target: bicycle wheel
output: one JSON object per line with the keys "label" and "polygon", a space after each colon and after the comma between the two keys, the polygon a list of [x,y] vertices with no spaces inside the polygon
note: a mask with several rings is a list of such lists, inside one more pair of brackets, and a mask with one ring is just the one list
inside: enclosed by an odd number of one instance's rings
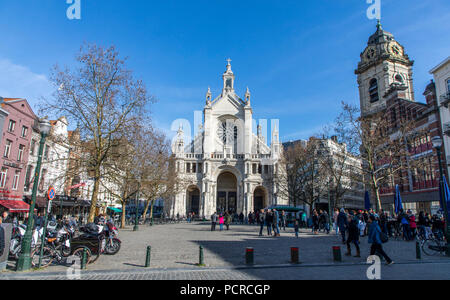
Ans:
{"label": "bicycle wheel", "polygon": [[439,254],[441,252],[434,250],[437,249],[440,247],[440,243],[433,239],[427,239],[422,245],[422,249],[425,254],[429,256],[435,256]]}
{"label": "bicycle wheel", "polygon": [[86,264],[89,264],[91,260],[91,252],[89,248],[85,247],[82,247],[75,250],[72,255],[79,258],[80,263],[81,263],[83,254],[83,250],[85,249],[87,250],[86,257]]}
{"label": "bicycle wheel", "polygon": [[[41,268],[45,268],[51,265],[55,257],[54,252],[51,248],[47,247],[44,247],[41,262]],[[38,268],[39,266],[40,252],[40,248],[35,248],[32,253],[31,259],[31,263],[33,268]]]}

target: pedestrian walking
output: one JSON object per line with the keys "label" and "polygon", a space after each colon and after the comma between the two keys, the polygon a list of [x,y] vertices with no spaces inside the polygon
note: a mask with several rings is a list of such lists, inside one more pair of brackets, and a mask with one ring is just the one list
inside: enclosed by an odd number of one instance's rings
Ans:
{"label": "pedestrian walking", "polygon": [[410,209],[408,212],[408,213],[410,224],[410,236],[411,240],[414,240],[416,237],[417,231],[417,227],[416,218],[414,214],[413,215]]}
{"label": "pedestrian walking", "polygon": [[213,215],[211,215],[211,231],[215,231],[216,226],[217,222],[217,214],[215,211]]}
{"label": "pedestrian walking", "polygon": [[323,211],[322,216],[324,227],[324,228],[328,235],[330,232],[330,219],[327,211]]}
{"label": "pedestrian walking", "polygon": [[228,212],[226,212],[225,217],[225,225],[227,229],[228,232],[230,225],[232,221],[231,216]]}
{"label": "pedestrian walking", "polygon": [[333,219],[333,225],[335,232],[335,233],[337,237],[339,233],[339,229],[337,221],[338,220],[339,210],[337,208],[334,210]]}
{"label": "pedestrian walking", "polygon": [[269,209],[266,214],[265,221],[266,221],[267,231],[269,236],[273,235],[272,234],[272,228],[273,218],[273,214],[270,209]]}
{"label": "pedestrian walking", "polygon": [[273,222],[275,234],[275,236],[280,236],[279,224],[280,220],[279,212],[275,209],[273,209]]}
{"label": "pedestrian walking", "polygon": [[263,231],[265,223],[265,213],[263,209],[262,208],[259,214],[259,220],[258,220],[260,225],[260,229],[259,236],[263,236]]}
{"label": "pedestrian walking", "polygon": [[360,252],[359,241],[360,231],[358,227],[358,222],[359,224],[360,220],[357,216],[349,215],[347,221],[348,219],[348,230],[347,247],[347,251],[346,256],[351,256],[351,243],[355,244],[356,249],[356,253],[355,257],[360,257]]}
{"label": "pedestrian walking", "polygon": [[383,234],[376,218],[374,215],[370,215],[368,220],[369,224],[368,235],[368,241],[371,246],[370,255],[372,256],[376,254],[379,255],[377,256],[382,255],[385,259],[388,265],[390,265],[394,263],[390,257],[385,253],[382,247],[382,242],[381,235]]}
{"label": "pedestrian walking", "polygon": [[411,240],[410,225],[409,217],[408,214],[404,213],[403,209],[402,211],[401,209],[398,218],[398,220],[402,227],[403,231],[403,236],[404,240],[409,241]]}
{"label": "pedestrian walking", "polygon": [[287,217],[285,212],[284,209],[281,213],[280,217],[281,227],[283,227],[283,231],[286,231],[286,223],[287,219],[286,221]]}
{"label": "pedestrian walking", "polygon": [[319,216],[317,210],[314,209],[313,211],[312,222],[312,230],[313,234],[318,234],[319,228]]}
{"label": "pedestrian walking", "polygon": [[221,213],[219,217],[219,221],[220,231],[223,231],[224,219],[224,217],[222,213]]}
{"label": "pedestrian walking", "polygon": [[346,228],[348,224],[347,217],[344,209],[342,207],[338,216],[337,221],[338,227],[341,234],[343,244],[345,244],[346,240]]}
{"label": "pedestrian walking", "polygon": [[13,221],[11,217],[10,216],[8,211],[4,211],[2,214],[2,222],[5,224],[9,223],[13,223]]}
{"label": "pedestrian walking", "polygon": [[298,219],[295,219],[294,224],[295,235],[297,239],[299,236],[299,224],[300,226],[299,221]]}

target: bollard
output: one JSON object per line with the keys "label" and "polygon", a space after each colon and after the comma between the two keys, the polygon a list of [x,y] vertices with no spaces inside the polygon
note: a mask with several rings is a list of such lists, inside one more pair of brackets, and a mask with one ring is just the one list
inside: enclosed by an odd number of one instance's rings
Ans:
{"label": "bollard", "polygon": [[294,264],[299,264],[299,248],[297,247],[291,247],[291,263]]}
{"label": "bollard", "polygon": [[148,268],[150,267],[151,255],[151,246],[148,246],[147,249],[146,258],[145,267]]}
{"label": "bollard", "polygon": [[199,261],[198,266],[200,267],[205,266],[204,262],[204,258],[203,247],[201,246],[199,246]]}
{"label": "bollard", "polygon": [[333,246],[333,258],[335,262],[340,262],[342,261],[341,248],[340,246]]}
{"label": "bollard", "polygon": [[246,250],[246,264],[249,265],[253,265],[254,263],[254,249],[251,247],[247,247]]}
{"label": "bollard", "polygon": [[85,248],[83,248],[81,263],[81,268],[82,270],[86,269],[87,259],[87,249]]}
{"label": "bollard", "polygon": [[419,241],[416,241],[416,258],[420,260],[422,258],[421,255],[421,250]]}

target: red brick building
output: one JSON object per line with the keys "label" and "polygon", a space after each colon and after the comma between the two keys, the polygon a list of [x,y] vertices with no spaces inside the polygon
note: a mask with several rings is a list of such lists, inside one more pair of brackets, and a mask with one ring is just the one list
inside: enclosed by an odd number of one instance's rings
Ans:
{"label": "red brick building", "polygon": [[[405,209],[411,209],[418,212],[422,210],[429,212],[435,211],[439,206],[439,168],[437,154],[432,145],[432,139],[436,136],[442,137],[435,86],[432,81],[426,88],[424,94],[426,100],[426,104],[416,102],[406,99],[403,86],[399,85],[393,85],[386,95],[386,105],[385,112],[391,123],[394,135],[396,130],[401,122],[411,122],[414,128],[410,129],[410,137],[407,143],[408,156],[403,159],[405,167],[398,171],[388,185],[381,188],[380,192],[383,206],[387,209],[391,209],[393,204],[395,185],[399,185]],[[442,153],[442,158],[443,166],[446,166],[445,157]]]}

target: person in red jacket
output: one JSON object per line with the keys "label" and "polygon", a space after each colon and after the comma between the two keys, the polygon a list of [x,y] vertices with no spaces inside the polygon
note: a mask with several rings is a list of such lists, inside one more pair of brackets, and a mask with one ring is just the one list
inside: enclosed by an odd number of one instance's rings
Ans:
{"label": "person in red jacket", "polygon": [[408,210],[408,214],[410,225],[412,237],[412,239],[415,239],[417,232],[417,227],[416,218],[414,214],[412,214],[411,210]]}

